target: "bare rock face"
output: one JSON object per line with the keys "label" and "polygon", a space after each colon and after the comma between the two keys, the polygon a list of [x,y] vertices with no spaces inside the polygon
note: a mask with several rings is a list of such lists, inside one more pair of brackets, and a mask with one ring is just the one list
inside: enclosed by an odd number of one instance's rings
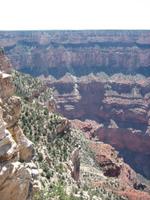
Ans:
{"label": "bare rock face", "polygon": [[[65,76],[59,80],[46,82],[48,85],[56,89],[56,96],[58,104],[58,110],[71,119],[77,118],[82,119],[93,119],[100,123],[104,123],[109,127],[115,127],[128,128],[132,128],[131,121],[134,125],[135,129],[145,133],[149,125],[149,94],[150,82],[149,78],[142,76],[130,76],[121,74],[117,74],[110,77],[104,73],[100,73],[100,74],[81,77],[80,78],[74,77],[70,83],[70,81],[66,81],[67,77]],[[141,127],[137,126],[141,123]],[[111,123],[113,119],[113,124]]]}
{"label": "bare rock face", "polygon": [[9,131],[5,129],[5,125],[2,117],[2,108],[0,108],[0,119],[1,117],[0,122],[1,129],[0,138],[1,138],[0,143],[0,158],[1,162],[4,161],[9,160],[15,156],[17,156],[18,151],[16,142],[14,140],[12,137],[12,136]]}
{"label": "bare rock face", "polygon": [[17,200],[21,200],[19,199],[25,200],[29,198],[30,197],[31,177],[30,173],[29,172],[26,167],[19,162],[8,162],[7,164],[3,165],[1,163],[0,180],[0,194],[2,199],[5,200],[10,200],[8,199]]}
{"label": "bare rock face", "polygon": [[61,123],[56,126],[56,132],[57,134],[61,134],[68,130],[70,126],[70,123],[68,119],[66,118],[62,118]]}
{"label": "bare rock face", "polygon": [[10,130],[13,137],[17,143],[18,144],[19,152],[20,160],[23,161],[31,161],[32,157],[33,157],[34,153],[33,143],[29,140],[26,137],[23,133],[22,129],[17,125],[15,126]]}
{"label": "bare rock face", "polygon": [[91,149],[95,152],[95,157],[96,161],[101,167],[105,175],[109,177],[116,177],[120,179],[120,181],[123,181],[123,183],[131,186],[132,184],[132,187],[137,180],[137,178],[136,173],[126,164],[124,162],[122,158],[121,159],[115,149],[111,146],[110,145],[98,142],[98,143],[92,141],[90,144]]}
{"label": "bare rock face", "polygon": [[0,160],[3,161],[9,160],[15,156],[19,157],[16,155],[18,154],[18,150],[16,142],[14,141],[10,133],[6,131],[6,135],[7,134],[0,142],[1,142],[0,147]]}
{"label": "bare rock face", "polygon": [[[38,174],[37,167],[34,171],[32,165],[29,165],[34,154],[33,144],[26,138],[18,124],[19,117],[21,112],[21,102],[19,97],[12,96],[14,91],[14,87],[11,81],[11,75],[2,72],[0,75],[0,88],[1,86],[0,93],[0,198],[3,200],[27,200],[31,199],[33,184],[34,186],[33,175],[36,169]],[[19,161],[30,162],[27,164]],[[5,56],[2,58],[5,59]]]}
{"label": "bare rock face", "polygon": [[98,72],[103,71],[111,73],[114,72],[126,72],[130,73],[137,72],[135,73],[141,72],[144,74],[149,73],[149,69],[150,63],[149,59],[150,53],[150,44],[149,40],[150,36],[150,31],[51,31],[33,32],[0,32],[1,37],[0,46],[3,46],[9,57],[13,62],[13,64],[16,68],[34,75],[39,75],[43,74],[47,75],[51,74],[56,77],[60,77],[69,72],[76,75],[84,75],[91,72]]}
{"label": "bare rock face", "polygon": [[[144,180],[139,178],[135,172],[130,166],[125,163],[122,157],[120,157],[119,153],[110,145],[105,143],[92,140],[89,143],[90,148],[94,154],[95,159],[97,163],[101,168],[103,172],[104,176],[111,177],[111,180],[115,179],[117,186],[118,187],[114,187],[114,192],[115,192],[120,195],[125,195],[129,200],[145,199],[149,200],[150,199],[150,195],[146,192],[148,190],[149,186],[144,183],[143,181]],[[98,186],[103,186],[107,187],[107,185],[104,180],[100,180],[95,182],[95,184],[93,180],[93,184]],[[111,184],[111,188],[112,186],[114,184]]]}
{"label": "bare rock face", "polygon": [[150,137],[145,135],[144,136],[138,133],[134,134],[131,130],[126,130],[119,128],[100,128],[95,131],[95,134],[99,139],[100,140],[104,142],[110,143],[110,144],[118,149],[124,149],[129,148],[127,149],[133,152],[136,152],[140,154],[141,153],[149,155],[150,141]]}
{"label": "bare rock face", "polygon": [[[150,105],[149,93],[150,85],[150,79],[140,75],[130,75],[116,74],[110,77],[104,73],[94,75],[92,74],[78,78],[74,76],[70,75],[70,80],[67,75],[59,80],[47,81],[48,85],[55,88],[55,94],[58,104],[58,111],[67,117],[73,120],[76,118],[83,120],[89,119],[89,122],[84,121],[83,125],[80,121],[74,123],[78,126],[86,133],[87,137],[92,137],[97,136],[99,140],[110,144],[119,150],[125,158],[128,163],[140,173],[147,177],[150,177],[148,172],[150,156],[150,141],[149,132],[150,128],[149,121],[150,117],[149,113]],[[99,128],[95,124],[93,127],[91,119],[99,123]],[[130,154],[132,152],[132,159],[129,160]],[[145,165],[141,165],[143,158]],[[97,127],[97,130],[93,128]]]}
{"label": "bare rock face", "polygon": [[7,96],[7,98],[13,95],[14,93],[15,88],[14,87],[12,83],[11,77],[10,74],[2,73],[0,70],[0,97],[2,98],[6,98]]}
{"label": "bare rock face", "polygon": [[10,73],[12,68],[12,66],[7,56],[5,56],[4,51],[4,49],[2,48],[0,48],[0,71],[4,71],[8,73]]}
{"label": "bare rock face", "polygon": [[15,96],[11,96],[11,97],[6,99],[2,107],[3,107],[4,112],[3,113],[3,117],[6,123],[7,123],[6,127],[9,128],[13,127],[18,121],[21,113],[21,102],[20,98]]}
{"label": "bare rock face", "polygon": [[5,129],[5,125],[3,120],[2,117],[2,109],[0,109],[1,115],[0,123],[3,128],[3,131],[1,127],[0,137],[1,135],[0,146],[0,195],[3,200],[10,200],[8,199],[18,200],[22,199],[25,200],[29,197],[30,193],[31,177],[31,175],[28,170],[24,165],[19,162],[19,150],[18,145],[13,138],[9,131]]}
{"label": "bare rock face", "polygon": [[101,125],[95,121],[93,120],[87,120],[83,121],[76,119],[72,120],[71,119],[71,123],[72,127],[77,129],[81,130],[88,139],[93,139],[91,138],[95,136],[95,132],[99,127],[100,129]]}

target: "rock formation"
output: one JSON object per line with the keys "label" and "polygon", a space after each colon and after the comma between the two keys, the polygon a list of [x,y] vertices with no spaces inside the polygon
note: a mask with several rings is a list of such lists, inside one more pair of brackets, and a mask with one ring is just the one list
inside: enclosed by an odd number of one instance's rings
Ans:
{"label": "rock formation", "polygon": [[150,63],[149,59],[150,53],[150,31],[43,31],[35,32],[29,31],[31,32],[0,32],[0,46],[3,46],[9,57],[12,60],[13,64],[16,68],[34,75],[39,75],[43,74],[47,75],[51,74],[57,77],[62,77],[65,73],[70,72],[78,76],[88,74],[91,72],[97,72],[104,71],[110,74],[121,72],[134,73],[141,73],[146,75],[150,75],[149,70]]}
{"label": "rock formation", "polygon": [[74,180],[79,184],[80,172],[80,151],[81,147],[79,146],[80,147],[76,147],[72,152],[70,156],[71,166],[71,175]]}
{"label": "rock formation", "polygon": [[[13,96],[14,92],[14,86],[11,80],[11,75],[1,72],[0,75],[0,198],[3,200],[27,200],[31,199],[33,189],[39,185],[34,185],[33,179],[35,179],[34,175],[39,173],[38,172],[36,165],[32,162],[32,158],[34,154],[34,150],[33,145],[25,136],[19,126],[18,122],[21,111],[21,102],[19,97]],[[2,65],[5,63],[5,55],[3,59]],[[4,71],[4,66],[1,67]]]}
{"label": "rock formation", "polygon": [[131,184],[133,185],[137,180],[136,174],[128,165],[124,163],[122,158],[120,158],[118,154],[115,150],[114,148],[107,144],[101,143],[103,142],[99,142],[95,143],[94,141],[90,143],[91,150],[95,152],[95,158],[97,162],[102,168],[104,172],[104,176],[105,175],[109,177],[117,177],[124,181],[124,184]]}
{"label": "rock formation", "polygon": [[4,53],[4,49],[2,48],[0,48],[0,70],[2,71],[6,71],[4,72],[10,73],[10,72],[12,68],[12,66],[8,58]]}
{"label": "rock formation", "polygon": [[[119,152],[116,151],[111,145],[101,142],[93,140],[90,140],[89,145],[91,151],[92,151],[94,158],[96,162],[103,172],[103,174],[108,178],[106,179],[103,177],[99,178],[97,173],[95,171],[96,175],[97,176],[92,178],[89,180],[89,184],[91,181],[91,184],[97,187],[112,188],[115,193],[125,195],[129,200],[145,199],[149,200],[150,198],[149,194],[145,191],[149,191],[149,187],[144,180],[144,179],[139,178],[135,172],[129,165],[125,163],[122,157],[120,157]],[[112,181],[109,186],[107,180],[112,180]],[[92,168],[88,170],[94,170]]]}
{"label": "rock formation", "polygon": [[[149,78],[139,75],[132,76],[120,74],[117,74],[110,77],[103,73],[99,73],[101,74],[85,76],[78,78],[68,74],[58,80],[47,81],[48,86],[55,88],[55,94],[58,105],[58,111],[62,113],[67,117],[71,119],[77,118],[81,120],[89,119],[90,120],[94,120],[99,124],[99,128],[96,132],[96,129],[90,131],[90,127],[93,122],[88,123],[89,127],[84,123],[81,130],[88,129],[91,136],[95,134],[102,141],[109,143],[122,152],[122,155],[126,157],[125,160],[139,172],[148,177],[149,177],[149,173],[148,173],[150,153],[149,120],[149,92],[150,82]],[[144,158],[143,162],[146,162],[146,167],[141,165],[142,157]],[[132,152],[132,160],[128,159],[130,152]],[[127,151],[123,152],[125,148]],[[79,124],[77,121],[75,124]]]}
{"label": "rock formation", "polygon": [[[55,88],[55,95],[57,103],[57,111],[61,113],[67,118],[72,119],[87,120],[84,122],[74,121],[75,126],[77,123],[86,134],[87,138],[91,139],[100,140],[110,144],[116,148],[124,158],[126,162],[138,172],[148,178],[150,178],[150,171],[149,173],[150,161],[150,95],[149,91],[150,87],[150,59],[150,31],[58,31],[48,32],[44,31],[42,32],[0,32],[1,39],[0,43],[4,48],[11,59],[15,67],[21,71],[29,73],[35,76],[41,75],[45,75],[46,77],[41,76],[47,86]],[[19,115],[12,108],[7,110],[8,105],[13,104],[19,111],[19,100],[10,96],[10,100],[5,102],[4,116],[3,117],[6,122],[6,126],[11,132],[15,139],[15,130],[20,136],[21,132],[15,122]],[[105,174],[119,177],[122,169],[111,159],[108,160],[103,156],[98,157],[103,164]],[[51,112],[55,111],[56,107],[50,104],[46,105]],[[58,124],[56,133],[64,132],[60,128]],[[64,127],[68,127],[68,121],[64,122]],[[30,159],[26,156],[21,160]],[[10,117],[14,112],[14,118]],[[24,150],[20,146],[20,152]],[[5,90],[4,90],[2,95],[5,96]],[[15,129],[12,128],[15,123]],[[33,96],[37,96],[36,92]],[[105,163],[108,168],[106,170]],[[124,169],[128,171],[128,167]],[[130,176],[128,172],[126,176]],[[3,55],[3,50],[0,54]],[[17,137],[22,139],[22,136]]]}

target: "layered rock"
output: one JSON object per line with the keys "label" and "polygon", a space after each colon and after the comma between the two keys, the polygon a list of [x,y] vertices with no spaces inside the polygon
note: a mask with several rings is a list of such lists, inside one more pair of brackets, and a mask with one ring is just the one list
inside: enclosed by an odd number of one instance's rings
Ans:
{"label": "layered rock", "polygon": [[[150,141],[149,137],[150,133],[150,102],[149,98],[150,80],[149,78],[150,72],[149,68],[150,64],[149,60],[150,54],[150,31],[102,31],[68,32],[64,31],[60,32],[54,31],[52,32],[17,32],[9,33],[3,32],[0,35],[3,38],[0,43],[4,47],[17,69],[30,73],[35,76],[43,74],[47,76],[52,75],[56,77],[48,77],[45,79],[47,85],[55,88],[55,93],[58,104],[58,111],[71,119],[77,118],[81,120],[89,119],[97,121],[100,124],[97,130],[93,129],[91,123],[82,126],[82,130],[86,132],[89,138],[97,136],[96,138],[112,145],[119,150],[129,164],[138,172],[150,179],[149,169],[150,165]],[[11,122],[9,128],[12,134],[16,137],[13,130],[18,130],[12,128],[15,123],[14,118],[10,119],[12,114],[9,114],[10,117],[5,117],[5,110],[4,113],[5,121],[9,124],[7,121]],[[120,168],[112,162],[108,161],[109,166],[113,166],[115,170],[112,172],[109,171],[105,174],[118,175],[120,172]],[[48,105],[50,111],[54,112],[55,106]],[[79,76],[90,74],[91,72],[97,75],[92,74],[84,77]],[[6,100],[6,107],[10,104]],[[11,109],[6,113],[13,113]],[[67,72],[71,73],[62,77]],[[28,160],[27,155],[23,158]],[[102,71],[107,73],[98,73]],[[138,73],[143,75],[134,75]],[[56,80],[55,78],[60,78],[62,79]],[[19,117],[15,115],[16,120]],[[119,74],[115,73],[122,72]]]}
{"label": "layered rock", "polygon": [[[11,80],[11,75],[6,74],[1,72],[0,77],[0,85],[1,89],[0,92],[0,193],[1,199],[6,200],[18,200],[22,199],[23,200],[27,200],[31,199],[32,195],[32,189],[34,185],[33,180],[35,172],[38,173],[37,167],[33,164],[31,160],[34,154],[33,144],[26,138],[18,124],[19,117],[21,112],[21,103],[20,98],[13,96],[14,91],[14,87]],[[5,56],[3,58],[5,61]],[[21,163],[21,161],[25,163]]]}
{"label": "layered rock", "polygon": [[[96,124],[93,126],[93,122],[87,121],[82,124],[82,123],[76,121],[75,124],[80,127],[84,131],[86,131],[88,137],[95,135],[102,141],[109,143],[119,150],[120,150],[126,161],[139,172],[149,177],[148,169],[149,167],[150,146],[149,127],[149,97],[150,79],[140,75],[130,76],[129,75],[117,74],[110,77],[103,73],[95,75],[91,75],[78,78],[68,74],[59,80],[46,81],[49,86],[55,88],[55,94],[58,104],[58,111],[62,113],[67,117],[71,119],[77,118],[81,120],[89,119],[97,121],[99,124],[99,129],[95,132],[94,126],[98,128]],[[147,163],[145,165],[141,165],[142,161]],[[132,160],[130,154],[132,151]]]}
{"label": "layered rock", "polygon": [[123,180],[124,187],[126,184],[132,186],[137,182],[137,176],[135,172],[126,164],[123,161],[123,160],[118,154],[115,150],[114,148],[107,144],[105,144],[101,142],[96,142],[92,141],[90,142],[90,146],[91,150],[95,153],[95,158],[97,163],[99,164],[103,171],[105,176],[112,177],[116,177],[121,180],[119,181],[122,182]]}
{"label": "layered rock", "polygon": [[[103,172],[103,174],[109,179],[105,179],[101,177],[100,179],[96,179],[91,180],[92,184],[97,187],[113,188],[113,191],[118,194],[125,195],[129,200],[145,199],[149,200],[150,199],[150,195],[146,192],[144,192],[149,190],[149,186],[144,182],[144,179],[139,178],[135,172],[130,166],[125,163],[122,157],[120,157],[119,153],[111,146],[102,142],[91,140],[89,143],[90,148],[94,155],[96,162],[101,168]],[[106,180],[107,180],[110,179],[112,184],[108,184]]]}
{"label": "layered rock", "polygon": [[37,32],[0,32],[0,46],[3,46],[16,68],[34,75],[38,75],[43,74],[47,75],[51,74],[57,77],[62,77],[65,73],[70,72],[78,76],[79,75],[89,74],[91,72],[97,72],[104,71],[110,74],[118,72],[134,73],[139,72],[146,75],[150,75],[149,70],[150,63],[149,59],[150,55],[150,41],[149,43],[150,35],[150,31],[41,31]]}
{"label": "layered rock", "polygon": [[[72,119],[74,118],[85,119],[93,119],[100,123],[104,123],[105,127],[114,128],[118,127],[128,129],[135,134],[135,132],[148,135],[149,121],[149,94],[150,82],[149,78],[145,78],[144,76],[130,76],[121,74],[117,74],[110,77],[103,73],[98,74],[86,76],[78,78],[69,74],[58,80],[50,81],[46,80],[48,86],[55,88],[55,95],[57,99],[58,105],[58,110],[62,112],[66,116]],[[69,76],[73,78],[68,79]]]}

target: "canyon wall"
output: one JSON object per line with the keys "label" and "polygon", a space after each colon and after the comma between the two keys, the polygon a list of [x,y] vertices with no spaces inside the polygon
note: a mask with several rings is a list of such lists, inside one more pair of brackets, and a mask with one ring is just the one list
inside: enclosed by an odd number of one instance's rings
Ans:
{"label": "canyon wall", "polygon": [[109,74],[112,74],[120,72],[127,73],[140,73],[147,76],[150,75],[150,69],[149,71],[150,63],[150,31],[98,31],[40,31],[18,32],[0,32],[0,46],[3,46],[6,52],[16,69],[18,69],[24,72],[30,73],[35,76],[43,74],[48,75],[50,74],[58,78],[69,72],[78,76],[89,74],[91,72],[97,73],[98,72],[103,71]]}
{"label": "canyon wall", "polygon": [[57,99],[58,105],[58,110],[62,112],[67,116],[72,119],[76,118],[83,119],[92,119],[102,124],[106,127],[111,128],[117,128],[128,129],[131,133],[135,133],[143,135],[150,135],[149,129],[150,123],[149,119],[150,99],[150,95],[149,91],[150,85],[150,79],[140,75],[131,76],[131,75],[116,74],[112,76],[108,76],[104,73],[100,73],[96,75],[92,74],[78,78],[70,74],[66,74],[65,76],[58,80],[46,80],[47,85],[55,88],[55,95]]}
{"label": "canyon wall", "polygon": [[83,120],[88,119],[96,121],[100,126],[95,131],[91,133],[91,137],[96,136],[102,141],[110,144],[115,147],[129,164],[138,172],[149,178],[150,178],[149,168],[150,166],[150,117],[149,115],[150,111],[150,95],[149,91],[150,85],[150,79],[140,75],[136,75],[134,76],[130,75],[116,74],[108,77],[105,73],[100,73],[96,75],[90,75],[78,78],[69,74],[67,74],[59,80],[47,80],[46,83],[51,87],[55,87],[55,96],[58,103],[57,110],[72,120],[76,118]]}
{"label": "canyon wall", "polygon": [[100,128],[93,133],[101,140],[114,146],[123,155],[125,160],[138,172],[149,178],[150,156],[150,113],[150,31],[98,31],[46,31],[12,32],[0,32],[0,45],[3,46],[7,54],[12,61],[15,68],[23,72],[29,73],[34,76],[45,75],[41,77],[49,87],[55,87],[55,94],[58,104],[58,111],[70,119],[78,119],[83,120],[87,119],[94,120],[100,124]]}

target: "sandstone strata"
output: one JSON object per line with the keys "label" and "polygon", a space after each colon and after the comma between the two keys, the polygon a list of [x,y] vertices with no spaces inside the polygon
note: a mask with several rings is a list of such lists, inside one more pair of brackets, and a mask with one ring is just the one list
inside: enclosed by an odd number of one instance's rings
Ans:
{"label": "sandstone strata", "polygon": [[[126,156],[130,164],[139,172],[148,177],[150,177],[148,170],[150,165],[148,164],[143,168],[140,163],[144,162],[149,163],[150,152],[144,149],[149,149],[150,121],[149,101],[150,78],[149,80],[150,72],[149,68],[150,64],[150,31],[58,31],[43,31],[41,32],[1,32],[0,35],[1,38],[0,43],[4,48],[11,59],[15,67],[20,70],[36,76],[41,75],[45,75],[47,84],[51,87],[56,88],[56,94],[58,105],[58,111],[71,119],[77,118],[81,120],[89,119],[97,121],[104,129],[99,130],[99,134],[106,131],[110,133],[116,138],[113,145],[121,151]],[[131,151],[134,158],[130,162],[128,157]],[[131,141],[125,142],[125,133],[128,135]],[[98,75],[89,75],[91,72]],[[49,109],[54,110],[50,104]],[[108,139],[106,142],[110,143],[112,141]],[[135,141],[132,148],[130,144]],[[7,62],[4,62],[5,66],[7,66]],[[126,143],[122,146],[122,141]],[[59,80],[54,79],[59,77]],[[3,50],[1,54],[3,57]],[[102,135],[101,138],[105,139]],[[128,152],[123,151],[126,149]],[[84,77],[80,76],[87,75]]]}
{"label": "sandstone strata", "polygon": [[35,75],[39,75],[43,74],[47,75],[51,74],[57,77],[62,77],[65,73],[70,72],[78,76],[79,75],[89,74],[91,72],[97,72],[104,71],[110,74],[118,72],[137,73],[141,73],[149,75],[149,69],[150,63],[149,59],[150,55],[150,31],[50,31],[34,32],[0,32],[0,46],[3,46],[16,68]]}
{"label": "sandstone strata", "polygon": [[[137,172],[141,173],[145,176],[150,177],[148,170],[149,166],[150,151],[149,122],[149,108],[150,102],[149,97],[150,79],[140,75],[130,76],[121,74],[117,74],[110,77],[103,73],[95,75],[91,74],[91,75],[78,78],[72,76],[72,81],[68,79],[69,75],[65,76],[59,80],[47,81],[47,84],[55,88],[55,95],[57,99],[59,112],[63,113],[67,117],[71,119],[77,118],[81,120],[89,119],[97,121],[99,124],[99,129],[95,132],[90,123],[82,125],[82,130],[87,129],[86,132],[89,132],[89,135],[93,135],[94,131],[100,140],[109,143],[119,150],[125,158],[125,159]],[[63,93],[63,88],[66,88]],[[141,164],[142,162],[146,165]]]}

